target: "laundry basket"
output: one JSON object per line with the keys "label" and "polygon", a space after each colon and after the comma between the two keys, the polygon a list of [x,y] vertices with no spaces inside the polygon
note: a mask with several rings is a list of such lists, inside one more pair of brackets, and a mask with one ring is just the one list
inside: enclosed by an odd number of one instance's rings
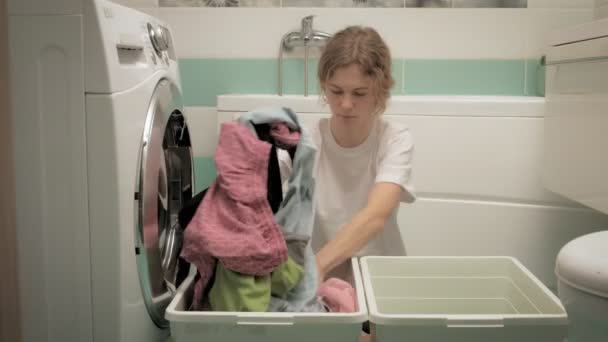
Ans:
{"label": "laundry basket", "polygon": [[516,259],[508,257],[365,257],[360,260],[372,331],[377,342],[525,342],[562,342],[567,334],[567,315],[558,298],[537,279]]}
{"label": "laundry basket", "polygon": [[187,303],[191,302],[194,280],[192,275],[185,280],[178,290],[176,295],[167,308],[165,316],[170,323],[172,342],[201,342],[205,341],[218,342],[335,342],[356,342],[361,330],[362,323],[367,320],[367,311],[360,269],[357,259],[353,258],[350,262],[349,273],[345,280],[349,280],[357,292],[358,311],[351,313],[309,313],[231,312],[209,311],[186,311]]}

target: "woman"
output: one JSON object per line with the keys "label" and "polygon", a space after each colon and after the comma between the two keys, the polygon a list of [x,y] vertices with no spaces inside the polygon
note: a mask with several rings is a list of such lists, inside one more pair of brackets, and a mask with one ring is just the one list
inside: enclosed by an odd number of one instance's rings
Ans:
{"label": "woman", "polygon": [[391,74],[391,58],[389,49],[378,33],[372,28],[353,26],[339,31],[328,42],[319,61],[318,74],[322,96],[329,105],[332,113],[330,118],[320,120],[313,130],[313,137],[318,149],[315,170],[315,209],[313,241],[320,281],[330,272],[355,255],[405,255],[405,250],[396,220],[396,213],[400,202],[413,202],[415,198],[411,182],[413,140],[407,128],[382,118],[394,81]]}

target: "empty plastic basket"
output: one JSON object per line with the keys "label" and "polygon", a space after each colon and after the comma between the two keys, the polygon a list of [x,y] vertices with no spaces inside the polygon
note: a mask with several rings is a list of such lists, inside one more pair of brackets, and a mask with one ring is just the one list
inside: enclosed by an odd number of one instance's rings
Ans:
{"label": "empty plastic basket", "polygon": [[267,342],[276,341],[299,342],[329,342],[344,341],[355,342],[360,334],[362,323],[367,320],[367,310],[358,260],[352,258],[348,277],[357,292],[358,312],[350,313],[309,313],[231,312],[207,311],[186,311],[186,306],[192,298],[193,286],[193,276],[189,277],[179,288],[176,295],[168,307],[165,315],[169,322],[173,342],[197,342],[206,341],[239,342]]}
{"label": "empty plastic basket", "polygon": [[365,257],[360,260],[366,296],[369,308],[371,326],[377,342],[405,341],[411,342],[562,342],[567,334],[567,315],[558,298],[549,290],[518,261],[509,257]]}

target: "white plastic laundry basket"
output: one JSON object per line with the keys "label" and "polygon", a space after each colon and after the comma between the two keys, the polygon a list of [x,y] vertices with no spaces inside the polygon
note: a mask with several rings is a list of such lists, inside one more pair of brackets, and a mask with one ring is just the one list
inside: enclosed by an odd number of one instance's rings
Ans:
{"label": "white plastic laundry basket", "polygon": [[165,316],[170,322],[171,333],[173,342],[269,342],[277,341],[288,342],[330,342],[344,341],[355,342],[360,334],[362,323],[368,319],[360,268],[357,260],[353,258],[350,263],[352,274],[347,275],[357,293],[358,311],[353,313],[269,313],[202,311],[186,311],[186,305],[191,301],[193,290],[193,276],[188,277],[179,288],[175,297],[167,308]]}
{"label": "white plastic laundry basket", "polygon": [[365,257],[360,260],[372,331],[377,342],[407,341],[414,342],[562,342],[567,334],[567,315],[558,298],[552,293],[517,260],[509,257]]}

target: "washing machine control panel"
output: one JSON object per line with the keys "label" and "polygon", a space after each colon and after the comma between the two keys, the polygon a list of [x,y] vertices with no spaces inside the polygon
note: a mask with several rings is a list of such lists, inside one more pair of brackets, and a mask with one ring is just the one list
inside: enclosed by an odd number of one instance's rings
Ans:
{"label": "washing machine control panel", "polygon": [[147,26],[148,36],[157,55],[160,55],[164,51],[168,50],[169,46],[168,34],[168,29],[164,27],[159,25],[154,25],[148,22]]}
{"label": "washing machine control panel", "polygon": [[104,0],[87,2],[87,16],[94,16],[95,20],[85,20],[85,57],[86,61],[85,76],[86,87],[88,92],[103,93],[119,92],[133,87],[159,70],[166,70],[173,74],[177,74],[177,57],[172,41],[172,35],[167,24],[154,17],[142,12]]}
{"label": "washing machine control panel", "polygon": [[146,58],[147,61],[153,69],[168,67],[170,66],[171,62],[176,62],[176,58],[174,48],[172,42],[172,38],[171,33],[167,27],[161,23],[152,21],[146,21],[139,24],[143,34]]}

